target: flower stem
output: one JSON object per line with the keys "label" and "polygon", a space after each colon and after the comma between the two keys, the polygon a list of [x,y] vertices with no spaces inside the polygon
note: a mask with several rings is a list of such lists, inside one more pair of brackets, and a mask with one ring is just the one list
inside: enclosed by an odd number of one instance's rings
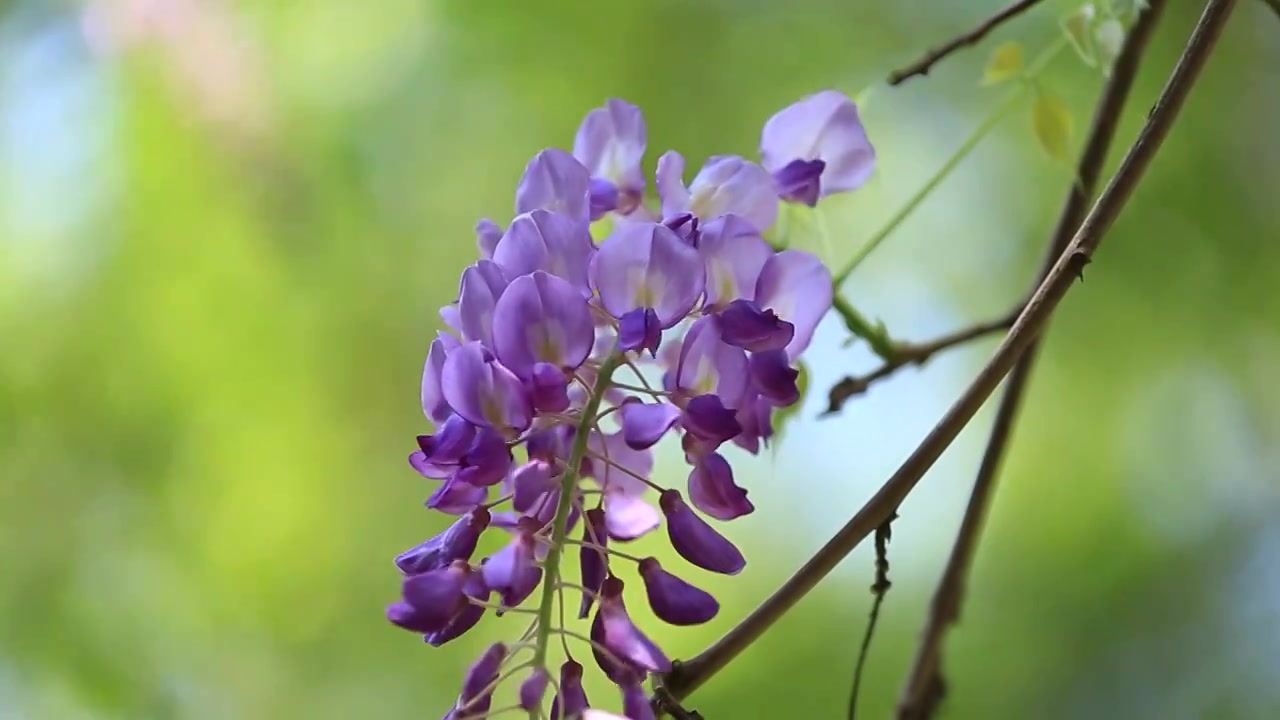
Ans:
{"label": "flower stem", "polygon": [[612,375],[623,359],[621,353],[614,353],[604,361],[598,371],[595,386],[584,407],[579,421],[565,472],[561,482],[559,503],[555,514],[550,542],[551,546],[543,565],[543,590],[538,612],[538,620],[533,660],[533,667],[545,667],[549,641],[552,631],[553,616],[561,561],[567,533],[567,523],[578,478],[578,470],[587,452],[588,438]]}

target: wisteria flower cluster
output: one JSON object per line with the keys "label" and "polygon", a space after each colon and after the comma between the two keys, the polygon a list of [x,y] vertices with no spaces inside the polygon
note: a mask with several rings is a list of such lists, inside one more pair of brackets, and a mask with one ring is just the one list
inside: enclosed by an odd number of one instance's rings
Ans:
{"label": "wisteria flower cluster", "polygon": [[[487,219],[476,226],[481,260],[463,271],[458,299],[440,311],[447,328],[431,343],[422,384],[422,405],[436,432],[420,436],[409,463],[423,476],[440,483],[425,505],[458,518],[446,531],[397,557],[403,596],[386,610],[390,621],[439,647],[472,629],[488,611],[530,613],[535,622],[518,642],[492,645],[473,666],[447,719],[488,718],[499,681],[520,676],[517,708],[538,716],[560,719],[581,718],[590,706],[582,685],[584,667],[570,655],[557,669],[548,665],[548,639],[559,634],[585,643],[602,672],[620,688],[623,713],[636,720],[653,717],[643,684],[650,674],[670,671],[671,661],[629,618],[623,591],[635,575],[656,618],[677,626],[706,623],[720,610],[716,599],[651,558],[637,558],[616,547],[664,527],[673,548],[686,562],[706,571],[734,576],[746,566],[742,552],[705,518],[728,522],[755,510],[721,450],[728,442],[756,455],[773,434],[773,413],[799,401],[796,364],[833,300],[831,273],[816,256],[796,250],[775,251],[764,237],[777,218],[780,201],[815,205],[821,197],[858,188],[871,174],[876,159],[851,99],[830,90],[806,98],[774,115],[763,127],[760,164],[735,156],[712,156],[687,186],[682,155],[668,151],[656,163],[657,203],[646,204],[646,179],[640,167],[648,140],[640,108],[616,99],[586,115],[570,152],[548,148],[531,159],[516,190],[516,216],[505,230]],[[678,439],[690,469],[684,489],[663,487],[652,479],[654,446],[667,435]],[[553,606],[566,590],[575,594],[578,618],[592,618],[589,639],[557,626]],[[476,563],[473,558],[482,533],[494,527],[510,534],[506,546]],[[597,245],[590,230],[600,220],[611,230]],[[569,554],[577,561],[576,583],[563,577]],[[540,589],[536,609],[518,608]]]}

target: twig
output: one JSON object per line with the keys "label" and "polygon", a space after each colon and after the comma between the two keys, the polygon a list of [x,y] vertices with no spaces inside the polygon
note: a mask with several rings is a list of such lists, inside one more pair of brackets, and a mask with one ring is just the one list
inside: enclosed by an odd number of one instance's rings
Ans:
{"label": "twig", "polygon": [[828,394],[829,407],[822,415],[826,416],[838,413],[849,399],[867,391],[873,383],[886,378],[907,365],[923,365],[937,353],[1000,331],[1007,331],[1016,319],[1024,304],[1020,303],[1013,311],[1001,318],[960,329],[924,343],[894,343],[888,357],[878,368],[867,374],[859,376],[847,376],[833,385]]}
{"label": "twig", "polygon": [[896,86],[917,75],[926,76],[935,64],[959,49],[977,44],[988,34],[1005,22],[1039,4],[1040,0],[1019,0],[989,18],[973,29],[930,51],[914,63],[891,73],[888,78],[888,85]]}
{"label": "twig", "polygon": [[[965,582],[997,479],[999,469],[1041,342],[1036,339],[1013,368],[1007,382],[957,538],[933,599],[919,648],[899,704],[899,718],[924,719],[932,716],[940,701],[944,684],[939,664],[942,643],[947,629],[958,621],[965,590]],[[1164,0],[1152,0],[1149,7],[1135,21],[1116,60],[1112,74],[1095,111],[1092,129],[1077,167],[1078,182],[1069,191],[1037,281],[1041,282],[1062,253],[1085,214],[1089,200],[1094,193],[1142,58],[1165,5]]]}
{"label": "twig", "polygon": [[1280,16],[1280,0],[1262,0],[1262,2],[1268,6],[1279,18]]}
{"label": "twig", "polygon": [[683,708],[679,701],[668,691],[660,677],[655,676],[653,684],[655,710],[669,714],[676,720],[704,720],[700,713]]}
{"label": "twig", "polygon": [[878,620],[883,601],[892,584],[888,577],[889,565],[887,554],[887,547],[892,535],[891,524],[896,515],[877,528],[875,535],[876,571],[876,579],[871,588],[874,597],[855,668],[848,706],[848,720],[855,720],[857,703],[860,691],[862,677],[873,636]]}
{"label": "twig", "polygon": [[892,515],[923,476],[968,423],[1042,329],[1093,254],[1101,240],[1132,195],[1171,128],[1235,1],[1231,0],[1210,0],[1205,12],[1156,105],[1148,115],[1146,124],[1116,173],[1069,244],[987,364],[915,450],[865,505],[793,576],[749,616],[701,654],[675,668],[664,681],[669,692],[678,699],[688,695],[750,645],[831,572],[863,539]]}

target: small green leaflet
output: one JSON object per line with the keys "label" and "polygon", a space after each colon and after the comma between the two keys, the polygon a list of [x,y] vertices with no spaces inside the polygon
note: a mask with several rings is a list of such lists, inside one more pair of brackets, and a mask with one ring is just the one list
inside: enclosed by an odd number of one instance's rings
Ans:
{"label": "small green leaflet", "polygon": [[1052,159],[1065,164],[1070,163],[1070,146],[1073,133],[1073,121],[1070,110],[1064,102],[1046,91],[1041,90],[1037,95],[1032,107],[1031,114],[1032,128],[1041,147]]}
{"label": "small green leaflet", "polygon": [[1007,42],[995,48],[983,72],[982,85],[989,86],[998,84],[1021,75],[1024,69],[1024,54],[1023,47],[1018,42]]}

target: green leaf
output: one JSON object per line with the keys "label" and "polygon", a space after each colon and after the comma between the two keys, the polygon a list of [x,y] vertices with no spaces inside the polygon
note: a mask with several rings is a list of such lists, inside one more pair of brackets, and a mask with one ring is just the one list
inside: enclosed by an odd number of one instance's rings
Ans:
{"label": "green leaf", "polygon": [[995,85],[1021,75],[1025,66],[1023,46],[1016,42],[1007,42],[995,48],[983,72],[982,85],[987,86]]}
{"label": "green leaf", "polygon": [[1070,162],[1070,147],[1073,131],[1073,120],[1069,109],[1065,103],[1050,93],[1041,91],[1037,96],[1032,108],[1031,118],[1033,130],[1042,149],[1053,159],[1065,164]]}
{"label": "green leaf", "polygon": [[786,428],[790,421],[798,416],[808,390],[809,380],[809,372],[806,365],[802,362],[797,362],[798,374],[797,383],[800,393],[800,399],[795,403],[789,406],[781,408],[775,411],[772,420],[774,434],[771,440],[771,448],[775,453],[780,445]]}
{"label": "green leaf", "polygon": [[1062,20],[1062,28],[1076,51],[1084,62],[1091,67],[1097,66],[1097,57],[1093,43],[1092,26],[1096,16],[1096,12],[1091,2],[1087,3],[1078,10]]}

